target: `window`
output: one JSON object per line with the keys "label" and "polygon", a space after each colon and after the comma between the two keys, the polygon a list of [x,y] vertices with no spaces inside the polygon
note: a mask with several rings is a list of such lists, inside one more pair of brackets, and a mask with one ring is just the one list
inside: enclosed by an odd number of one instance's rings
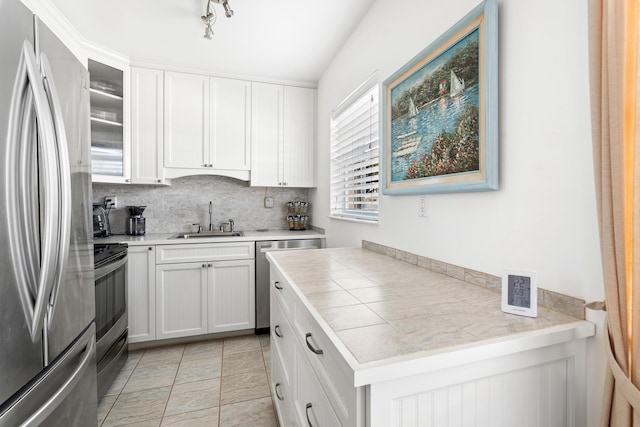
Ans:
{"label": "window", "polygon": [[353,93],[331,114],[331,217],[353,219],[377,222],[378,218],[379,172],[379,117],[377,76],[373,75]]}

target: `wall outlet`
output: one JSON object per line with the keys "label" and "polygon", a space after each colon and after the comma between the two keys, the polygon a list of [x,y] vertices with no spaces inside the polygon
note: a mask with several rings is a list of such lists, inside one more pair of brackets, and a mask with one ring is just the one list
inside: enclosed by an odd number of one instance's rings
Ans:
{"label": "wall outlet", "polygon": [[418,216],[421,217],[427,217],[428,215],[428,209],[427,200],[426,196],[420,196],[418,202]]}
{"label": "wall outlet", "polygon": [[272,197],[265,197],[264,200],[264,207],[267,208],[273,208],[274,204],[274,201]]}
{"label": "wall outlet", "polygon": [[107,209],[111,208],[116,209],[117,207],[117,197],[115,196],[105,196],[104,199],[104,205],[105,209]]}

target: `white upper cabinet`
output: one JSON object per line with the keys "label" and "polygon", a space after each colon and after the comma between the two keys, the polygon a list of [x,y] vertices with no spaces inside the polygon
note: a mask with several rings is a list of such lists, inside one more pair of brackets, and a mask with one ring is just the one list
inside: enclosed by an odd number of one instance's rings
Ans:
{"label": "white upper cabinet", "polygon": [[283,163],[282,177],[285,185],[295,187],[315,187],[315,126],[316,104],[316,89],[284,86],[284,106]]}
{"label": "white upper cabinet", "polygon": [[164,83],[165,95],[164,111],[165,115],[165,133],[164,162],[165,167],[170,168],[197,169],[207,168],[209,163],[208,155],[209,133],[209,77],[200,75],[170,72],[165,72],[165,79]]}
{"label": "white upper cabinet", "polygon": [[251,186],[266,186],[315,187],[315,127],[316,93],[315,89],[303,88],[261,83],[252,83],[252,143]]}
{"label": "white upper cabinet", "polygon": [[128,183],[130,178],[129,117],[129,66],[111,58],[96,56],[97,60],[88,59],[88,67],[90,74],[90,94],[92,178],[94,182],[119,183]]}
{"label": "white upper cabinet", "polygon": [[214,169],[250,170],[251,144],[251,83],[246,81],[211,77],[209,82],[210,94],[210,113],[209,162]]}
{"label": "white upper cabinet", "polygon": [[131,68],[131,183],[138,184],[155,184],[164,183],[163,172],[164,116],[163,104],[164,98],[164,88],[163,71],[143,68]]}
{"label": "white upper cabinet", "polygon": [[199,174],[212,174],[225,175],[244,180],[249,179],[251,141],[250,137],[251,99],[251,82],[239,80],[218,78],[200,75],[171,72],[165,72],[165,135],[164,156],[165,178]]}
{"label": "white upper cabinet", "polygon": [[283,123],[284,87],[280,85],[252,83],[252,153],[251,186],[281,186],[283,181],[280,172],[281,166],[281,147],[283,143]]}

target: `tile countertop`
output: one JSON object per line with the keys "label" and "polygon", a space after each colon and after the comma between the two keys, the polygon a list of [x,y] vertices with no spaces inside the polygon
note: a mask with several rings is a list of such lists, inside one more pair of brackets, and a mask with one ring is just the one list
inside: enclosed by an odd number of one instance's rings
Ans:
{"label": "tile countertop", "polygon": [[538,347],[592,336],[595,331],[591,323],[540,307],[536,319],[502,313],[500,293],[361,248],[333,248],[307,251],[269,253],[267,257],[293,287],[294,291],[354,371],[354,385],[358,386],[479,360],[487,359]]}
{"label": "tile countertop", "polygon": [[249,231],[239,230],[243,231],[244,235],[240,237],[214,237],[210,238],[174,239],[170,238],[178,233],[150,233],[142,236],[120,235],[114,235],[104,238],[98,238],[94,239],[94,243],[126,243],[132,246],[157,245],[160,244],[191,244],[200,243],[261,241],[270,240],[290,240],[299,239],[326,238],[324,234],[311,230],[295,231],[289,230]]}

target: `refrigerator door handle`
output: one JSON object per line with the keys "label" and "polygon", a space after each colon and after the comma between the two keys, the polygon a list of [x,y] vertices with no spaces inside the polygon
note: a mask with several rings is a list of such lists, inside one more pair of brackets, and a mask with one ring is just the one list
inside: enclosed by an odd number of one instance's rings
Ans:
{"label": "refrigerator door handle", "polygon": [[[41,220],[40,265],[39,274],[34,269],[34,260],[28,259],[30,248],[26,246],[32,243],[35,224],[23,224],[24,218],[28,217],[30,191],[37,191],[27,187],[35,182],[29,175],[28,162],[37,160],[31,158],[32,151],[27,147],[11,147],[12,158],[8,161],[8,174],[17,180],[17,189],[9,193],[8,212],[10,225],[9,239],[21,302],[32,341],[40,340],[49,297],[55,278],[57,259],[56,255],[59,231],[58,224],[58,190],[56,182],[56,173],[55,131],[44,88],[32,44],[26,39],[23,44],[18,74],[12,100],[12,114],[27,116],[27,121],[17,117],[12,119],[10,132],[20,138],[9,138],[21,144],[27,144],[31,141],[24,136],[31,131],[31,116],[30,112],[32,102],[35,111],[40,152],[43,190],[41,199],[45,205]],[[29,284],[33,281],[37,281],[37,286],[34,290]]]}
{"label": "refrigerator door handle", "polygon": [[48,97],[55,133],[58,172],[57,177],[59,200],[59,222],[60,226],[58,240],[57,269],[54,283],[49,302],[49,311],[48,318],[51,323],[56,305],[57,295],[66,273],[69,251],[71,227],[71,187],[68,143],[58,94],[48,58],[45,53],[41,53],[41,66],[45,91]]}

